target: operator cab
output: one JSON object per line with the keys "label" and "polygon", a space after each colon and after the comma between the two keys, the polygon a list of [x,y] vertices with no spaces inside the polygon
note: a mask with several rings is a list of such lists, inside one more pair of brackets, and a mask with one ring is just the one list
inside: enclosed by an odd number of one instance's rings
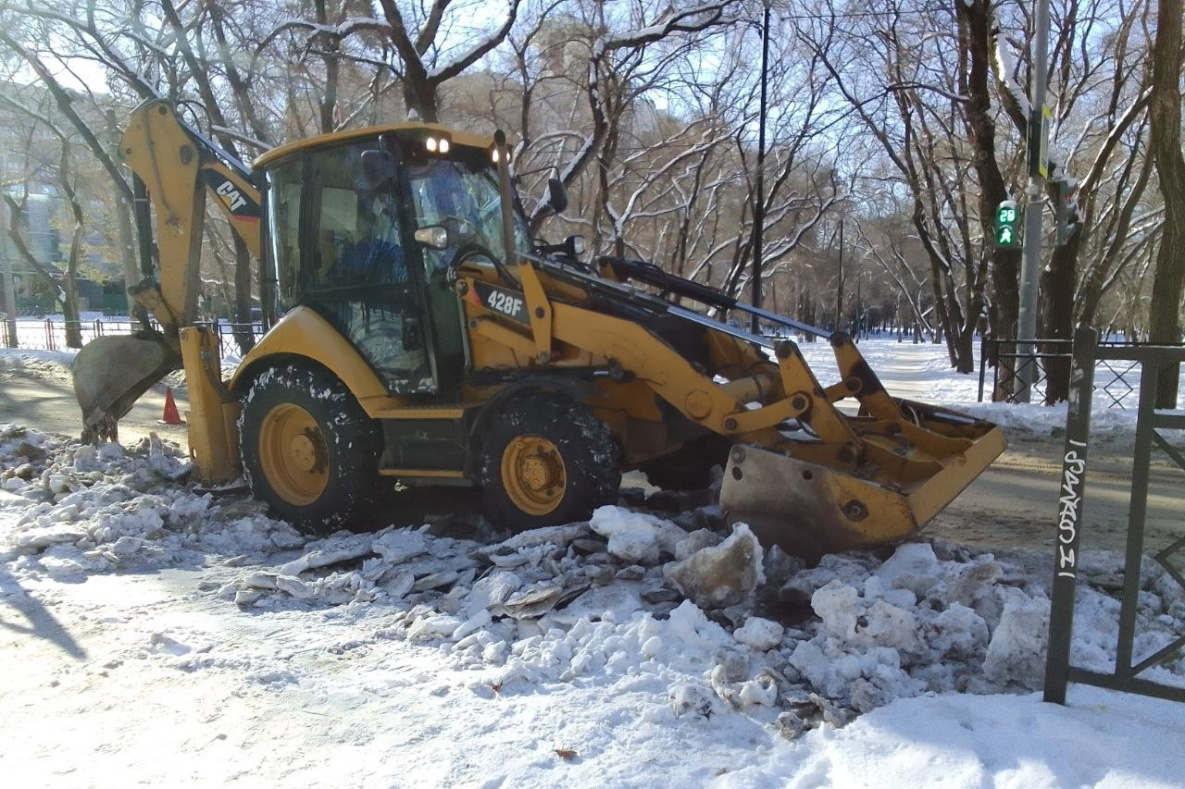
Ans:
{"label": "operator cab", "polygon": [[[468,365],[463,316],[450,271],[462,249],[480,249],[493,264],[514,266],[516,254],[507,262],[502,233],[502,214],[495,149],[489,140],[422,124],[406,124],[321,137],[278,148],[255,162],[263,177],[266,222],[263,271],[276,282],[276,300],[281,314],[301,305],[315,310],[356,347],[393,395],[447,395],[458,390]],[[515,200],[514,243],[516,252],[529,252],[525,220]]]}

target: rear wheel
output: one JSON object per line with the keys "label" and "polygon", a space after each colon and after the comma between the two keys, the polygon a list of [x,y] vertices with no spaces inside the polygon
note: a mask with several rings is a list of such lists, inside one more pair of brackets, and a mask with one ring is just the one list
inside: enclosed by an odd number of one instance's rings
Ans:
{"label": "rear wheel", "polygon": [[255,496],[268,503],[273,513],[307,534],[324,535],[349,524],[352,518],[364,511],[381,487],[377,472],[382,445],[381,433],[376,423],[365,415],[355,398],[337,378],[323,370],[291,364],[271,368],[258,377],[247,396],[239,422],[241,455],[245,474]]}
{"label": "rear wheel", "polygon": [[483,437],[481,475],[485,508],[488,516],[498,525],[518,530],[565,523],[588,518],[596,507],[615,502],[620,480],[619,453],[609,429],[583,405],[557,395],[540,393],[521,398],[503,408]]}

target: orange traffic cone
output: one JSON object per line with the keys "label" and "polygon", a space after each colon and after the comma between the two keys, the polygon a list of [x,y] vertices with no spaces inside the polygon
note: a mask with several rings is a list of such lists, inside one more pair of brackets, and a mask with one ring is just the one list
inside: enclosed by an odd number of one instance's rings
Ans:
{"label": "orange traffic cone", "polygon": [[178,409],[176,405],[171,387],[166,387],[166,395],[163,416],[159,423],[170,425],[180,425],[185,423],[180,416]]}

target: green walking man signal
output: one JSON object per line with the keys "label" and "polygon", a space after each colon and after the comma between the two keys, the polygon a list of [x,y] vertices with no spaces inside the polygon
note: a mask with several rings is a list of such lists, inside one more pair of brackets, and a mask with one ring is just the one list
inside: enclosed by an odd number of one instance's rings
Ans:
{"label": "green walking man signal", "polygon": [[995,231],[994,238],[996,246],[1000,248],[1020,248],[1022,244],[1022,234],[1020,226],[1020,213],[1017,203],[1012,200],[1005,200],[998,205],[995,216]]}

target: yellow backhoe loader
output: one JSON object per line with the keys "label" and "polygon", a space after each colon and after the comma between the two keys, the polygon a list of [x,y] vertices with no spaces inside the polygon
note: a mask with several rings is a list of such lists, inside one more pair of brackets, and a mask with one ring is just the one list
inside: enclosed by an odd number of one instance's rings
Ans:
{"label": "yellow backhoe loader", "polygon": [[[581,263],[577,236],[555,245],[533,244],[511,180],[506,139],[480,137],[432,124],[408,123],[343,132],[292,143],[263,154],[250,170],[178,118],[170,103],[148,100],[133,112],[119,152],[135,177],[144,282],[132,290],[160,327],[135,336],[98,338],[79,352],[73,375],[88,438],[110,437],[135,398],[171,369],[184,368],[189,390],[189,441],[198,474],[209,485],[242,475],[274,512],[311,534],[339,528],[394,483],[480,486],[489,518],[514,529],[585,519],[595,507],[615,500],[622,470],[643,469],[657,485],[674,488],[706,485],[712,465],[726,466],[719,504],[729,520],[748,522],[763,541],[804,556],[907,539],[965,488],[1004,448],[999,427],[942,408],[890,398],[851,340],[758,309],[640,261],[608,257]],[[261,263],[259,282],[268,331],[224,382],[216,332],[196,322],[200,249],[207,191]],[[838,382],[822,386],[794,343],[751,334],[709,314],[755,316],[769,325],[828,338],[838,365]],[[846,414],[835,406],[846,397],[858,401],[859,413]],[[550,200],[559,211],[567,200],[554,181]]]}

